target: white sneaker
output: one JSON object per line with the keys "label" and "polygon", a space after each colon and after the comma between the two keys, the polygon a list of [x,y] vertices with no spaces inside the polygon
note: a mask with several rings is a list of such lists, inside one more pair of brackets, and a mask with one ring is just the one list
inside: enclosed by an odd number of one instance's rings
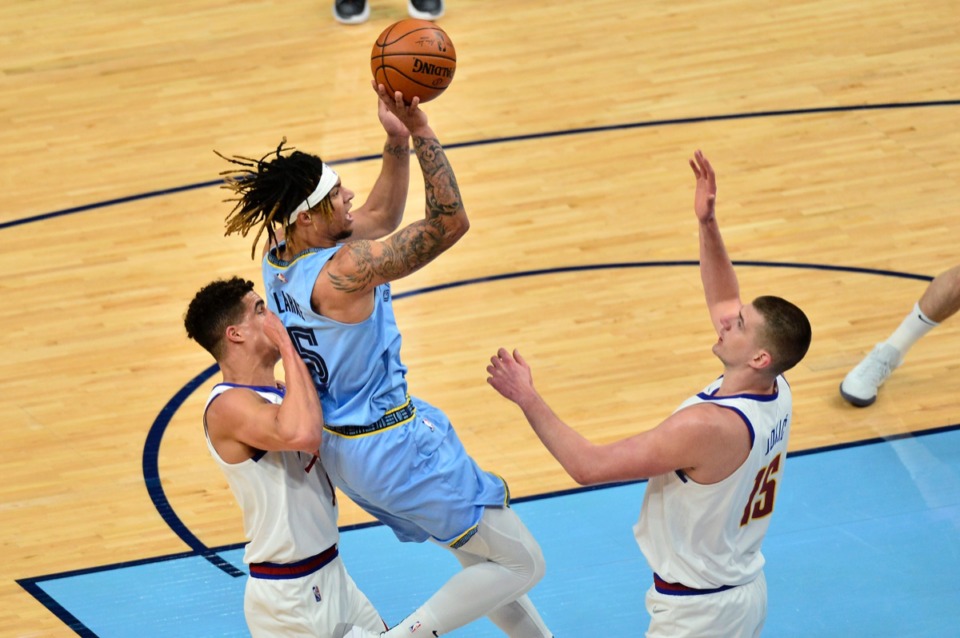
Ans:
{"label": "white sneaker", "polygon": [[363,628],[347,623],[340,623],[335,626],[331,638],[379,638],[381,634],[371,632]]}
{"label": "white sneaker", "polygon": [[369,18],[370,12],[368,0],[334,0],[333,9],[334,18],[340,23],[353,25],[365,22]]}
{"label": "white sneaker", "polygon": [[433,21],[438,19],[444,15],[445,11],[444,0],[408,0],[408,14],[414,18]]}
{"label": "white sneaker", "polygon": [[859,407],[865,407],[874,403],[877,397],[878,389],[902,362],[902,357],[899,351],[886,343],[881,343],[876,345],[869,355],[847,374],[840,386],[841,396],[850,403]]}

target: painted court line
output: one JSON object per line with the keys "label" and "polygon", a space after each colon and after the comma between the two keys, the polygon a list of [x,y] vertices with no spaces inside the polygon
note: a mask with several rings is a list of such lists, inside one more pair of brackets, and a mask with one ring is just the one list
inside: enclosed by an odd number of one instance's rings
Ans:
{"label": "painted court line", "polygon": [[[960,425],[890,440],[831,447],[822,451],[792,455],[787,464],[774,520],[764,546],[769,593],[769,612],[765,636],[947,636],[960,625]],[[516,502],[514,506],[543,548],[547,561],[547,574],[530,595],[558,637],[584,635],[642,635],[648,619],[642,603],[652,575],[633,539],[631,527],[637,518],[645,482],[577,491]],[[195,637],[248,636],[242,614],[243,578],[233,578],[199,555],[188,554],[19,581],[60,616],[82,636]],[[349,571],[388,622],[395,623],[435,591],[459,566],[453,557],[432,544],[400,544],[386,527],[374,525],[343,531],[340,548]],[[503,635],[484,619],[449,635],[482,638]],[[219,557],[245,572],[239,546],[218,549]]]}

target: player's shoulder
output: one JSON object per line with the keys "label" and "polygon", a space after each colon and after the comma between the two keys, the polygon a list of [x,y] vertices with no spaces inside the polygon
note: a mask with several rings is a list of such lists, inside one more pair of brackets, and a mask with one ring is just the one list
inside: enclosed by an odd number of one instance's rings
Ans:
{"label": "player's shoulder", "polygon": [[[264,387],[234,384],[219,384],[214,389],[207,407],[207,415],[227,415],[239,411],[245,410],[252,406],[268,403],[277,403],[282,398],[283,392],[279,387]],[[278,399],[270,400],[266,395],[275,394]]]}
{"label": "player's shoulder", "polygon": [[738,412],[720,403],[705,401],[688,405],[678,410],[672,417],[676,424],[685,427],[707,429],[734,423],[742,423],[742,417]]}
{"label": "player's shoulder", "polygon": [[259,387],[242,385],[232,385],[223,389],[218,396],[207,405],[204,420],[207,430],[214,440],[236,439],[236,433],[256,424],[271,421],[274,417],[262,411],[272,405],[272,410],[277,410],[282,399],[282,391],[276,388]]}

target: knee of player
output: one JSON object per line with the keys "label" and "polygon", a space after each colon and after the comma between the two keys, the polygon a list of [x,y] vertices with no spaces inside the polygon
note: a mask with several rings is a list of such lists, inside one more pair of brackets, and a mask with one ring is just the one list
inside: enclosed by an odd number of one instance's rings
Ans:
{"label": "knee of player", "polygon": [[531,586],[537,583],[544,577],[546,570],[546,562],[541,549],[537,543],[535,548],[536,550],[534,564],[533,563],[534,568],[530,578]]}
{"label": "knee of player", "polygon": [[546,569],[546,563],[544,555],[540,546],[531,535],[524,545],[527,555],[527,559],[524,563],[522,571],[527,578],[530,588],[544,577]]}

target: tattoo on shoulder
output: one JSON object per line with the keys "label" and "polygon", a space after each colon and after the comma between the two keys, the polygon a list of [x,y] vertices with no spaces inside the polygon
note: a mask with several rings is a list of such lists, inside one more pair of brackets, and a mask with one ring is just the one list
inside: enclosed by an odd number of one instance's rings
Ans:
{"label": "tattoo on shoulder", "polygon": [[341,251],[344,255],[348,255],[356,265],[356,270],[345,274],[338,274],[328,267],[326,271],[331,283],[336,290],[349,293],[358,292],[365,289],[373,279],[374,271],[372,267],[373,259],[373,253],[371,249],[371,242],[367,240],[359,240],[347,243]]}
{"label": "tattoo on shoulder", "polygon": [[[424,219],[414,223],[399,231],[387,241],[381,242],[362,240],[350,242],[342,249],[353,263],[354,267],[348,274],[336,273],[329,269],[327,271],[330,282],[336,290],[348,293],[360,292],[369,288],[376,281],[391,281],[407,275],[428,263],[443,251],[443,239],[446,233],[441,221]],[[374,251],[374,244],[379,249]]]}

